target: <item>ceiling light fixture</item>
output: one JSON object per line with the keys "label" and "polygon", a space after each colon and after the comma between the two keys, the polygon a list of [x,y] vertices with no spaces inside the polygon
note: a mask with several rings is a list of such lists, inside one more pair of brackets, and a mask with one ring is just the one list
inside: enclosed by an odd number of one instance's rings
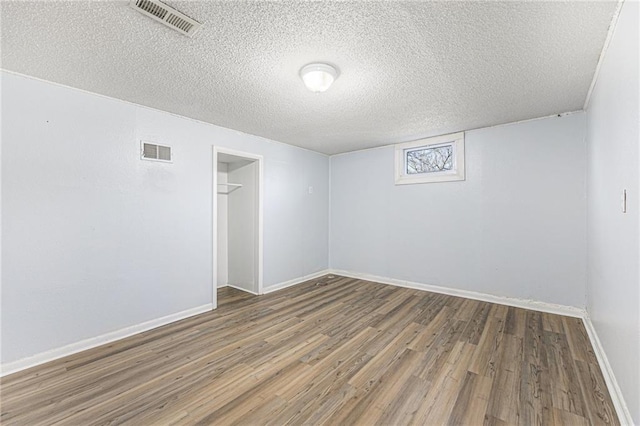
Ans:
{"label": "ceiling light fixture", "polygon": [[300,75],[305,85],[310,91],[318,93],[326,91],[337,78],[339,74],[338,70],[334,67],[328,64],[322,63],[311,63],[301,68]]}

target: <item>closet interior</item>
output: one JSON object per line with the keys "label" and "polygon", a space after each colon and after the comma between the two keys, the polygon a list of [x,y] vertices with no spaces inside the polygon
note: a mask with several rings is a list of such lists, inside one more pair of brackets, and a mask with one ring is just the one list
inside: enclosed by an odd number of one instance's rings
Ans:
{"label": "closet interior", "polygon": [[217,282],[217,288],[228,286],[258,295],[258,160],[222,153],[218,153],[217,162]]}

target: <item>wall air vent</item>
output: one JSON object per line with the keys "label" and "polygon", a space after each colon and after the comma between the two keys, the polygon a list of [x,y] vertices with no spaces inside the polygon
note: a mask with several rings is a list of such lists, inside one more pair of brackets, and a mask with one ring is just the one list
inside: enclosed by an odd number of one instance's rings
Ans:
{"label": "wall air vent", "polygon": [[159,145],[149,142],[141,141],[141,159],[146,160],[158,161],[165,162],[172,162],[172,152],[171,147],[167,146]]}
{"label": "wall air vent", "polygon": [[130,7],[151,18],[162,23],[167,26],[183,34],[191,37],[201,26],[202,24],[196,21],[173,8],[157,0],[130,0]]}

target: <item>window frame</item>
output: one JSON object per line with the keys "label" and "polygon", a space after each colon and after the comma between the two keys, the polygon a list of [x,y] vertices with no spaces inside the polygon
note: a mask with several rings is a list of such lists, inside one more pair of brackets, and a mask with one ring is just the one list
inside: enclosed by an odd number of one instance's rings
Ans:
{"label": "window frame", "polygon": [[[395,145],[395,185],[427,183],[455,181],[461,181],[465,180],[465,163],[464,152],[465,136],[464,132],[457,133],[427,138]],[[413,151],[420,148],[424,148],[435,147],[439,145],[447,145],[449,144],[453,145],[454,157],[454,162],[452,170],[436,172],[409,174],[406,171],[406,165],[407,151]]]}

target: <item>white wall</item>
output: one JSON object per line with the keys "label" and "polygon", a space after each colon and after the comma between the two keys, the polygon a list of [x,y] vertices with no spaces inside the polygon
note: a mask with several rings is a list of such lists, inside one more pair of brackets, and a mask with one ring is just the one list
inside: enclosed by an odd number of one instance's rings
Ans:
{"label": "white wall", "polygon": [[340,155],[331,158],[331,198],[330,263],[332,268],[353,272],[497,295],[581,307],[585,306],[586,243],[585,184],[586,175],[585,116],[580,113],[558,118],[551,118],[466,132],[466,181],[394,186],[394,151],[392,146]]}
{"label": "white wall", "polygon": [[256,245],[258,238],[257,220],[258,192],[256,183],[258,162],[253,162],[249,164],[243,164],[239,167],[232,163],[229,167],[228,177],[230,182],[244,185],[228,195],[229,218],[228,222],[229,276],[229,284],[258,294],[258,283],[256,265],[257,254]]}
{"label": "white wall", "polygon": [[[228,283],[228,200],[227,187],[220,186],[216,189],[218,202],[217,207],[218,216],[217,233],[217,242],[215,243],[217,248],[217,287],[225,287]],[[228,183],[228,163],[218,162],[218,183]]]}
{"label": "white wall", "polygon": [[[640,425],[640,277],[639,268],[640,256],[639,195],[640,144],[639,75],[639,6],[638,2],[624,1],[615,31],[601,68],[587,111],[588,179],[588,311],[635,423]],[[621,208],[621,192],[625,187],[628,194],[628,212],[623,214]]]}
{"label": "white wall", "polygon": [[[89,93],[2,72],[2,304],[1,308],[2,364],[146,321],[210,303],[212,299],[212,193],[212,144],[265,156],[264,228],[264,288],[327,268],[328,250],[328,156]],[[174,146],[173,165],[139,160],[139,138]],[[310,184],[316,189],[312,195],[306,191]]]}

